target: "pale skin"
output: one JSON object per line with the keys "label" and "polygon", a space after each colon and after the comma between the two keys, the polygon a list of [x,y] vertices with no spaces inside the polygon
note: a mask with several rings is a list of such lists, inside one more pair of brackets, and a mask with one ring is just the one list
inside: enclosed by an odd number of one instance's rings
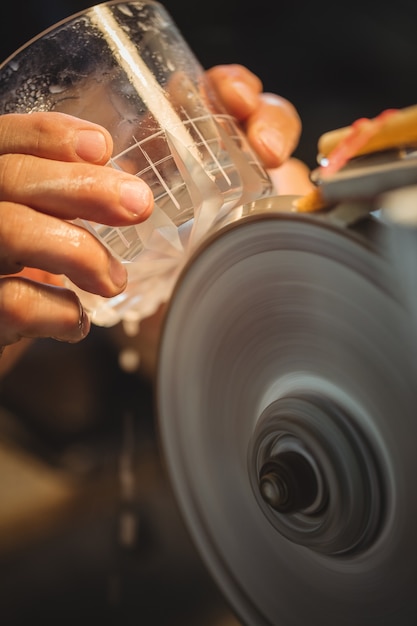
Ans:
{"label": "pale skin", "polygon": [[[50,337],[66,342],[79,342],[89,333],[90,322],[74,292],[62,286],[62,276],[66,276],[81,288],[106,297],[114,297],[126,287],[125,268],[87,231],[69,221],[78,218],[122,226],[141,222],[149,216],[153,207],[153,199],[150,189],[138,178],[104,166],[112,153],[112,139],[108,132],[100,126],[64,114],[48,112],[25,115],[0,115],[0,346],[3,352],[0,362],[0,375],[7,370],[33,338]],[[247,69],[236,64],[214,67],[208,73],[224,105],[239,120],[251,144],[269,170],[280,193],[305,193],[310,188],[307,167],[290,157],[300,139],[301,123],[295,107],[283,97],[264,93],[261,81]]]}

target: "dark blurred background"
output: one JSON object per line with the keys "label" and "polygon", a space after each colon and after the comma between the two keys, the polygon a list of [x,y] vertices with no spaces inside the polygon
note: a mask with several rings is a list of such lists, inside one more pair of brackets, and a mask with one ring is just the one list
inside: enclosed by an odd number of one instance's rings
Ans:
{"label": "dark blurred background", "polygon": [[[238,624],[197,556],[175,505],[157,442],[152,382],[140,371],[121,366],[129,348],[129,337],[116,338],[108,329],[94,328],[82,345],[70,346],[47,340],[36,343],[0,385],[0,623],[10,626],[23,626],[34,620],[44,624],[114,625],[223,626]],[[329,2],[258,0],[252,3],[235,0],[215,0],[205,3],[192,0],[168,0],[164,3],[203,65],[207,68],[219,63],[242,63],[262,78],[265,90],[281,94],[293,102],[302,117],[303,132],[296,155],[314,167],[317,139],[323,132],[349,124],[360,116],[373,116],[387,108],[417,104],[417,4],[416,0]],[[81,0],[17,0],[6,5],[0,25],[0,57],[4,59],[27,41],[52,24],[92,4]]]}

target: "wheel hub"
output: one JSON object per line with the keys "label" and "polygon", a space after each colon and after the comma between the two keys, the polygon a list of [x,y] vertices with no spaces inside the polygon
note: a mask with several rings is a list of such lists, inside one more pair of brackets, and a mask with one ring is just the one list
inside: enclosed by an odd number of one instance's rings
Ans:
{"label": "wheel hub", "polygon": [[325,554],[351,553],[369,546],[383,520],[383,485],[375,454],[369,442],[351,417],[332,401],[309,395],[302,394],[298,396],[280,398],[265,409],[258,422],[250,445],[249,468],[252,487],[259,506],[275,529],[292,542]]}

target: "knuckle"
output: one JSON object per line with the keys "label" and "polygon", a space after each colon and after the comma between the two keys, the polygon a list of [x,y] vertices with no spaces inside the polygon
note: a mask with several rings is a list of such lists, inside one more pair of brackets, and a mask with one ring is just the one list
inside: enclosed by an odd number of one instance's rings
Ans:
{"label": "knuckle", "polygon": [[[0,116],[0,149],[4,155],[8,153],[17,155],[30,154],[42,157],[50,155],[60,155],[63,160],[70,159],[72,155],[72,147],[73,129],[76,122],[71,116],[58,112],[49,111],[47,112],[37,111],[30,114],[20,113],[11,113]],[[56,140],[59,135],[59,141]]]}
{"label": "knuckle", "polygon": [[22,175],[24,176],[23,166],[25,158],[20,155],[8,154],[2,154],[0,157],[0,198],[5,199],[11,195],[11,191],[15,190],[19,183],[19,179],[22,179]]}
{"label": "knuckle", "polygon": [[[58,150],[62,158],[65,159],[73,156],[72,141],[72,134],[73,136],[72,125],[73,121],[71,117],[62,113],[50,111],[51,112],[40,112],[32,113],[31,116],[35,122],[33,128],[34,132],[33,143],[35,147],[35,153],[42,156],[49,153],[52,148],[54,152]],[[59,136],[59,143],[55,140]]]}
{"label": "knuckle", "polygon": [[18,253],[19,242],[27,240],[24,234],[27,224],[25,220],[25,212],[20,205],[0,200],[0,257],[2,272],[6,273],[3,267],[7,267],[7,273],[12,273],[8,270],[10,269],[14,272],[22,268],[21,259],[15,258]]}
{"label": "knuckle", "polygon": [[15,143],[16,139],[16,130],[22,119],[22,115],[15,113],[9,113],[0,116],[0,141],[1,149],[5,152],[9,151]]}

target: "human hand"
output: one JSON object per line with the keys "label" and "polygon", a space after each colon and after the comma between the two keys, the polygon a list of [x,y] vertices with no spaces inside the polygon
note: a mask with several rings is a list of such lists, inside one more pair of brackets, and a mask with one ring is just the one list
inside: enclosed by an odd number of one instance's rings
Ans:
{"label": "human hand", "polygon": [[[152,200],[149,189],[138,179],[103,166],[112,152],[112,138],[103,128],[59,113],[36,113],[29,115],[8,115],[0,117],[0,209],[3,213],[0,229],[0,318],[0,346],[10,345],[23,337],[54,337],[63,341],[77,342],[87,335],[90,325],[75,294],[62,286],[60,275],[64,274],[82,289],[110,297],[123,290],[126,279],[124,269],[90,233],[67,221],[79,217],[112,225],[125,225],[142,221],[151,212]],[[285,194],[295,166],[297,181],[307,179],[306,167],[289,158],[296,146],[301,132],[301,122],[295,107],[282,97],[263,93],[261,81],[245,67],[235,65],[213,67],[207,74],[224,105],[240,122],[252,146],[269,170],[273,181],[279,181],[280,192]],[[138,188],[133,213],[122,209],[120,201],[120,186],[123,180],[132,182]],[[99,130],[99,135],[92,136],[76,145],[79,130]]]}
{"label": "human hand", "polygon": [[288,195],[304,195],[311,191],[314,187],[309,178],[310,170],[301,160],[290,157],[299,143],[302,127],[301,120],[294,105],[286,99],[278,95],[264,92],[261,80],[243,65],[223,65],[214,67],[206,72],[217,94],[227,109],[240,123],[252,147],[259,157],[268,171],[277,193]]}
{"label": "human hand", "polygon": [[217,94],[226,108],[241,124],[247,136],[249,142],[262,161],[266,168],[276,168],[288,159],[298,144],[302,127],[300,118],[294,105],[284,98],[274,94],[263,92],[263,86],[261,80],[247,68],[240,65],[233,64],[215,66],[206,72]]}
{"label": "human hand", "polygon": [[126,270],[94,236],[69,220],[81,218],[111,225],[130,225],[144,220],[152,211],[153,199],[150,189],[137,177],[102,166],[107,162],[112,151],[112,140],[108,132],[99,126],[59,113],[0,115],[0,348],[12,344],[24,337],[53,337],[61,341],[77,342],[87,335],[90,324],[75,293],[59,285],[59,275],[65,275],[80,288],[107,297],[115,296],[125,288]]}

